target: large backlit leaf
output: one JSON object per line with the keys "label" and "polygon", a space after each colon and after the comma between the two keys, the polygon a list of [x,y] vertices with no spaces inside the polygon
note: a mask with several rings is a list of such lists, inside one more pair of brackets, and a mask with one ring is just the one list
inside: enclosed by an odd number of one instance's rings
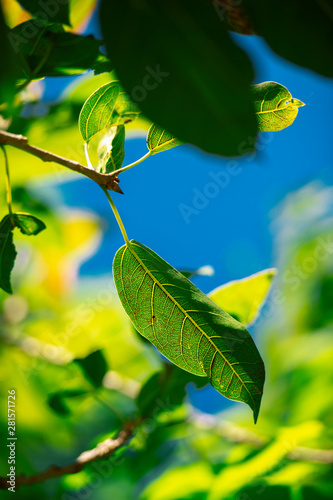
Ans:
{"label": "large backlit leaf", "polygon": [[255,422],[257,420],[263,388],[265,373],[262,359],[247,329],[217,306],[186,278],[151,250],[138,242],[132,240],[129,244],[120,248],[116,254],[113,266],[115,283],[122,303],[137,330],[155,346],[167,358],[182,369],[199,376],[207,376],[215,389],[228,398],[246,403],[252,408]]}
{"label": "large backlit leaf", "polygon": [[208,152],[229,156],[240,155],[242,149],[240,145],[250,137],[252,143],[249,147],[253,150],[257,133],[257,125],[250,90],[254,75],[251,63],[245,52],[236,45],[224,25],[220,20],[211,2],[186,0],[143,0],[139,2],[128,0],[101,0],[100,21],[107,52],[123,87],[151,121],[157,123],[183,142],[194,144]]}
{"label": "large backlit leaf", "polygon": [[246,8],[257,33],[263,36],[272,49],[281,56],[288,60],[317,72],[325,76],[333,77],[332,51],[333,41],[333,11],[332,2],[325,0],[316,1],[310,0],[272,0],[268,1],[244,0],[243,4]]}
{"label": "large backlit leaf", "polygon": [[304,106],[303,102],[297,99],[294,99],[287,88],[275,82],[265,82],[252,86],[252,92],[254,97],[256,114],[258,119],[259,130],[264,131],[276,131],[281,130],[291,125],[295,119],[298,113],[298,108]]}
{"label": "large backlit leaf", "polygon": [[147,139],[147,145],[152,154],[154,154],[165,151],[172,148],[182,144],[184,144],[180,141],[170,133],[165,130],[157,125],[156,124],[152,124],[148,132]]}
{"label": "large backlit leaf", "polygon": [[13,241],[13,223],[9,215],[6,215],[0,223],[0,287],[8,293],[12,294],[12,289],[10,281],[10,277],[14,264],[17,253]]}
{"label": "large backlit leaf", "polygon": [[46,20],[49,22],[57,23],[61,23],[65,24],[70,25],[69,18],[69,0],[65,1],[48,1],[42,2],[39,0],[19,0],[22,7],[35,17],[39,19]]}
{"label": "large backlit leaf", "polygon": [[208,295],[212,301],[244,325],[248,325],[254,321],[259,314],[271,286],[272,280],[276,273],[276,269],[267,269],[243,279],[232,281],[215,289]]}

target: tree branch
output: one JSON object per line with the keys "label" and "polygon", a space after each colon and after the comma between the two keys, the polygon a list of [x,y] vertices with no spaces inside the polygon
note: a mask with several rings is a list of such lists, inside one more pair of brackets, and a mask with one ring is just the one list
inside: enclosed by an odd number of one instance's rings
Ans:
{"label": "tree branch", "polygon": [[[49,479],[65,475],[78,473],[88,464],[97,460],[110,457],[115,451],[125,445],[128,440],[133,437],[134,430],[139,423],[133,422],[127,422],[113,439],[108,439],[100,443],[93,449],[84,452],[79,455],[73,463],[62,467],[55,466],[51,466],[43,472],[28,476],[22,474],[17,477],[15,486],[16,490],[19,486],[26,485],[30,485],[43,482]],[[9,486],[7,477],[0,477],[0,489],[7,489]]]}
{"label": "tree branch", "polygon": [[0,131],[0,145],[9,145],[24,151],[39,158],[40,159],[45,162],[53,162],[61,165],[71,170],[79,173],[91,179],[101,186],[113,191],[123,194],[118,184],[119,180],[117,176],[117,172],[106,174],[101,173],[82,165],[79,163],[60,156],[29,144],[27,138],[21,135],[18,135],[3,131]]}

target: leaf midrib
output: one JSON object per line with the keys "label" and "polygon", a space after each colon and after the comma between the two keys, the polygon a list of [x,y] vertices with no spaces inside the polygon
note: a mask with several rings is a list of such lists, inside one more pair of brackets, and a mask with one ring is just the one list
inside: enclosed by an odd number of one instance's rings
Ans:
{"label": "leaf midrib", "polygon": [[214,348],[216,352],[218,352],[239,380],[248,393],[255,407],[255,402],[251,393],[248,389],[245,383],[238,374],[235,370],[232,365],[212,341],[205,331],[201,329],[199,325],[195,321],[187,312],[170,294],[164,287],[164,286],[159,283],[154,276],[140,258],[132,247],[137,245],[135,243],[131,242],[125,246],[128,248],[132,254],[142,266],[144,268],[155,284],[159,286],[163,291],[171,300],[183,313],[185,317],[189,319],[192,323],[206,338]]}
{"label": "leaf midrib", "polygon": [[292,103],[289,103],[284,106],[278,108],[274,108],[269,110],[263,111],[259,111],[255,113],[258,114],[273,113],[279,111],[283,111],[291,107],[292,108],[296,108],[297,110],[297,107],[292,105]]}

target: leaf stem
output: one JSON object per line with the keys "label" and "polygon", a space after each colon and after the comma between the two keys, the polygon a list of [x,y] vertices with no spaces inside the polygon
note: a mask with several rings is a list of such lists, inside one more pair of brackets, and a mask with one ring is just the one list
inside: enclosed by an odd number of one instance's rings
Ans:
{"label": "leaf stem", "polygon": [[5,161],[6,182],[7,203],[9,215],[11,219],[13,218],[12,201],[12,195],[11,188],[10,175],[8,158],[7,153],[5,147],[1,144],[1,148],[3,152]]}
{"label": "leaf stem", "polygon": [[112,175],[117,175],[137,165],[142,162],[149,157],[152,153],[153,152],[149,151],[145,155],[136,161],[128,165],[117,170],[113,172],[112,171]]}
{"label": "leaf stem", "polygon": [[125,228],[118,211],[110,194],[104,186],[101,186],[107,197],[113,212],[118,224],[121,231],[124,239],[127,246],[129,246],[130,243]]}

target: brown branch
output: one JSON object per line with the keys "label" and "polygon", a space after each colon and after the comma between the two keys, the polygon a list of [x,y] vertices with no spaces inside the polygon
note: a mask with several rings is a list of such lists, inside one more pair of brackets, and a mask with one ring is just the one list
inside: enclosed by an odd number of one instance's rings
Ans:
{"label": "brown branch", "polygon": [[[139,422],[127,422],[124,426],[113,439],[108,439],[100,443],[93,449],[84,452],[79,455],[73,463],[62,467],[55,466],[51,466],[43,472],[28,476],[22,474],[17,477],[15,483],[15,488],[24,485],[30,485],[43,482],[49,479],[65,475],[78,473],[88,464],[97,460],[110,457],[115,451],[125,445],[129,439],[133,436],[134,431]],[[9,486],[7,477],[0,477],[0,489],[7,489]]]}
{"label": "brown branch", "polygon": [[53,162],[61,165],[71,170],[79,173],[91,179],[101,186],[107,187],[107,189],[123,194],[118,184],[119,180],[117,176],[117,172],[106,174],[100,173],[77,162],[60,156],[29,144],[27,138],[21,135],[18,135],[3,131],[0,131],[0,145],[9,145],[19,149],[37,157],[45,162]]}

